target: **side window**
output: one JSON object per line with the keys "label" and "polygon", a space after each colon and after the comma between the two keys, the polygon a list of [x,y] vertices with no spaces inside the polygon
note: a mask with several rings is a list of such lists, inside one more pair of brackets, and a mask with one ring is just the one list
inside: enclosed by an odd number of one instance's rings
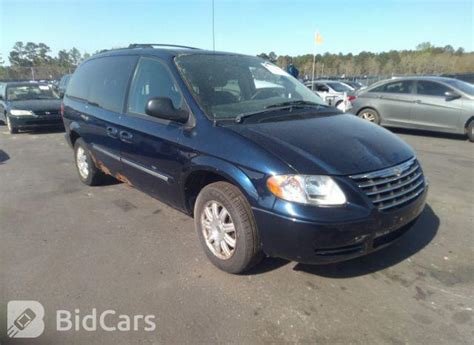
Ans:
{"label": "side window", "polygon": [[449,88],[439,83],[428,81],[418,81],[417,84],[417,93],[421,95],[436,96],[444,97],[445,92],[449,91],[453,91]]}
{"label": "side window", "polygon": [[95,60],[91,60],[86,62],[79,66],[72,76],[71,80],[69,84],[66,92],[66,96],[68,96],[84,100],[87,100],[89,87],[89,81],[92,76],[92,66]]}
{"label": "side window", "polygon": [[411,81],[397,81],[399,82],[394,82],[386,84],[383,92],[391,93],[395,93],[408,94],[412,92],[413,88],[413,82]]}
{"label": "side window", "polygon": [[131,56],[117,56],[115,57],[109,57],[98,59],[94,67],[93,75],[90,82],[90,87],[88,99],[90,102],[95,103],[99,106],[105,109],[116,112],[122,112],[127,90],[128,82],[135,64],[136,58]]}
{"label": "side window", "polygon": [[322,84],[317,84],[316,86],[316,90],[319,92],[329,92],[329,88],[326,85]]}
{"label": "side window", "polygon": [[132,113],[145,114],[145,110],[147,102],[150,98],[161,97],[167,97],[171,99],[175,108],[182,108],[183,104],[183,99],[173,78],[168,69],[158,60],[147,58],[143,58],[139,61],[130,90],[128,102],[127,111]]}
{"label": "side window", "polygon": [[88,101],[108,110],[118,112],[122,111],[126,93],[127,85],[137,57],[127,56],[115,56],[113,57],[107,57],[90,60],[79,67],[72,77],[67,89],[67,95]]}
{"label": "side window", "polygon": [[385,92],[385,88],[386,84],[382,85],[381,85],[370,90],[369,92]]}

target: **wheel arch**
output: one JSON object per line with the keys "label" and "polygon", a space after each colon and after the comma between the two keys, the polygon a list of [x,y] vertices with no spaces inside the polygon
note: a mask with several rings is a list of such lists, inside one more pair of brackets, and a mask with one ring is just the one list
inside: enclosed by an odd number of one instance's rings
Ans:
{"label": "wheel arch", "polygon": [[188,214],[192,215],[195,201],[200,191],[208,184],[219,181],[224,181],[234,185],[243,193],[251,205],[257,201],[258,197],[258,193],[253,183],[243,170],[228,162],[217,158],[209,157],[201,157],[193,162],[192,168],[188,170],[181,180],[182,187],[181,190],[185,209]]}
{"label": "wheel arch", "polygon": [[467,128],[472,121],[474,121],[474,116],[472,116],[468,118],[464,125],[465,133],[467,130]]}

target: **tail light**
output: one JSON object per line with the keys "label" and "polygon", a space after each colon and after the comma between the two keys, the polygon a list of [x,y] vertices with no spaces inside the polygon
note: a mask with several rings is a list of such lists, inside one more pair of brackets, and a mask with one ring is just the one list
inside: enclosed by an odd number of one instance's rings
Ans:
{"label": "tail light", "polygon": [[65,103],[61,102],[60,111],[61,116],[64,117],[64,104]]}
{"label": "tail light", "polygon": [[357,97],[353,95],[351,95],[347,97],[348,101],[353,102],[355,101]]}

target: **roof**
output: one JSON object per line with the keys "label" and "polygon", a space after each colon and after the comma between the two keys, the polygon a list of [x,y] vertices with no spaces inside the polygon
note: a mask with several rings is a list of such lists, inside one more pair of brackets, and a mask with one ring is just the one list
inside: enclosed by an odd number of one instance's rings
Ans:
{"label": "roof", "polygon": [[427,80],[444,82],[448,81],[453,80],[453,78],[438,76],[404,76],[400,77],[394,77],[391,79],[388,80]]}
{"label": "roof", "polygon": [[109,50],[92,56],[91,58],[103,57],[107,56],[126,55],[150,55],[160,57],[166,59],[173,58],[176,56],[185,54],[186,55],[194,54],[205,55],[244,55],[242,54],[218,51],[207,50],[183,46],[165,45],[155,45],[155,48],[148,44],[138,45],[131,44],[129,48],[124,48]]}

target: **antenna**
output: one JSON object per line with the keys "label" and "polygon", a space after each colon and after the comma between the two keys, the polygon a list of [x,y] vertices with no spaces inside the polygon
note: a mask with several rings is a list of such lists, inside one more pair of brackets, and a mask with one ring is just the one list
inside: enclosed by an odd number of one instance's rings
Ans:
{"label": "antenna", "polygon": [[212,0],[212,38],[213,50],[215,53],[215,19],[214,19],[215,17],[214,12],[215,14],[214,8],[214,4],[215,2],[216,1]]}

